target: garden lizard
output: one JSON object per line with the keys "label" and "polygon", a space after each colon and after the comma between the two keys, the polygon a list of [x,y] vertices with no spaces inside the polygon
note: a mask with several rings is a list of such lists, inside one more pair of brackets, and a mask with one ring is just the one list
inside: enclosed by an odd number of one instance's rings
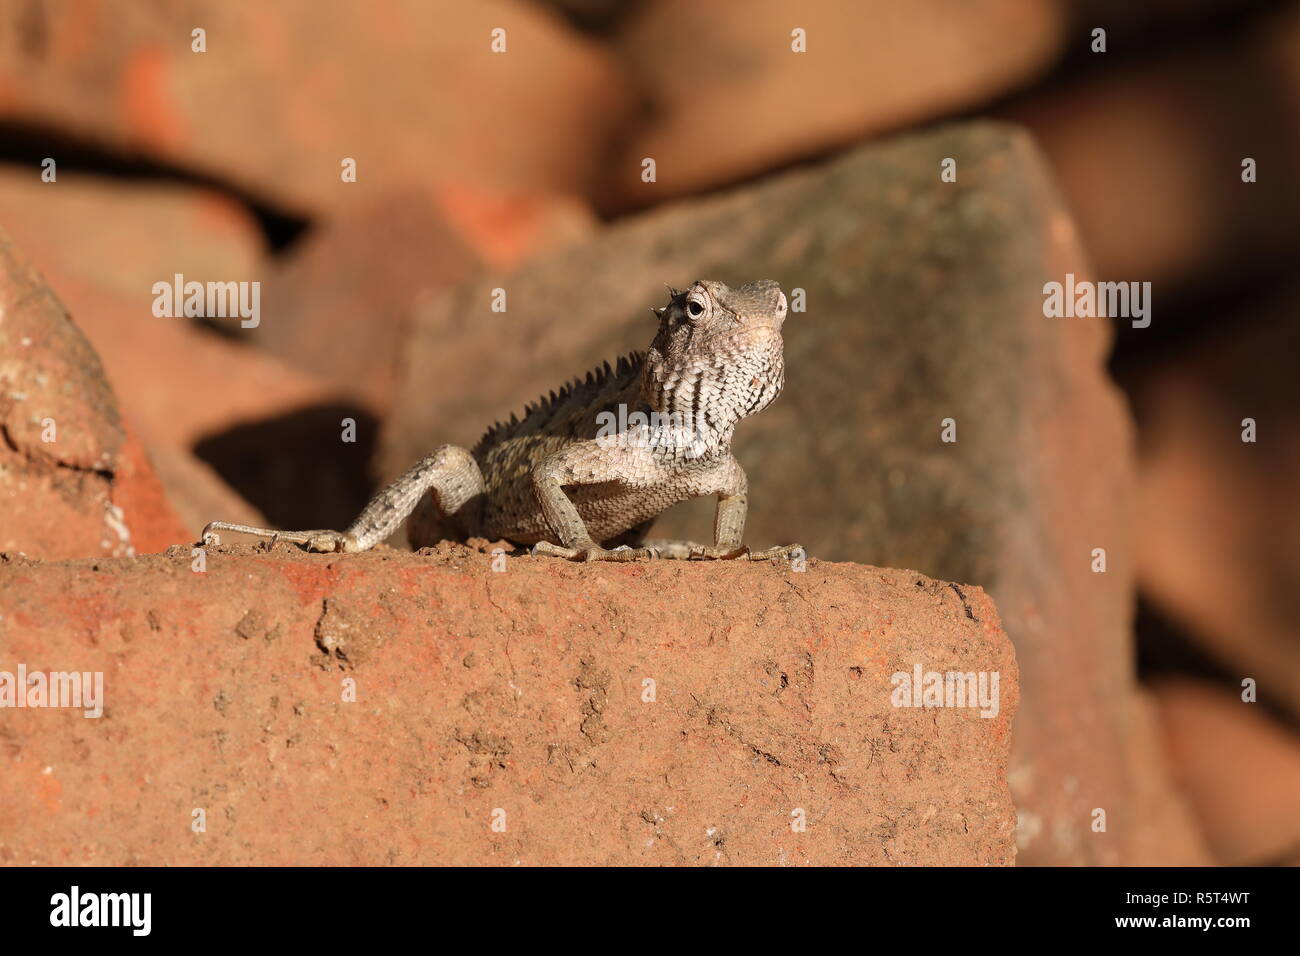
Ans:
{"label": "garden lizard", "polygon": [[[790,555],[798,544],[753,553],[741,542],[747,507],[747,478],[730,449],[737,422],[766,408],[780,393],[784,383],[782,326],[788,301],[774,280],[758,281],[733,289],[720,282],[700,280],[683,292],[670,288],[669,304],[654,310],[659,330],[649,347],[596,370],[527,406],[523,416],[492,426],[471,450],[444,444],[379,493],[345,532],[322,530],[286,532],[215,521],[203,528],[203,543],[217,543],[216,531],[225,530],[275,537],[321,552],[362,552],[387,539],[409,515],[408,536],[412,547],[430,546],[444,539],[504,539],[537,553],[584,561],[622,561],[659,558],[764,560]],[[644,539],[653,521],[679,500],[714,494],[718,496],[713,545]]]}

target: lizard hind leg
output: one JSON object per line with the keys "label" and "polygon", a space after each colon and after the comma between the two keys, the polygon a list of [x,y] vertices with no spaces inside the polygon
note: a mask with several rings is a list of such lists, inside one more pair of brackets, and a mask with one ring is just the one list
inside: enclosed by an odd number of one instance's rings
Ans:
{"label": "lizard hind leg", "polygon": [[216,531],[231,531],[306,545],[309,550],[321,552],[350,551],[361,550],[350,536],[326,529],[303,531],[283,531],[221,521],[213,521],[204,526],[200,536],[200,543],[204,545],[217,545],[221,541]]}
{"label": "lizard hind leg", "polygon": [[[417,506],[428,491],[440,516],[467,534],[475,533],[485,485],[480,469],[469,452],[456,446],[444,445],[409,469],[406,473],[374,496],[347,530],[278,531],[218,521],[211,522],[203,529],[202,542],[206,544],[219,543],[215,531],[226,530],[258,535],[305,545],[309,550],[321,552],[364,552],[388,538]],[[416,547],[426,542],[413,540]]]}
{"label": "lizard hind leg", "polygon": [[480,466],[470,452],[461,447],[448,444],[439,447],[376,497],[349,530],[364,540],[379,534],[378,540],[388,537],[409,514],[407,537],[412,548],[432,546],[445,539],[465,540],[480,533],[486,485]]}

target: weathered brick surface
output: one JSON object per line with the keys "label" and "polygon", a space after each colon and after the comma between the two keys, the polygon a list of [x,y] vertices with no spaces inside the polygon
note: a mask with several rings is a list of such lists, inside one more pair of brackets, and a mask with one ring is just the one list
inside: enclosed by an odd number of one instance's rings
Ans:
{"label": "weathered brick surface", "polygon": [[[105,708],[98,720],[67,710],[0,710],[0,862],[114,864],[656,863],[665,864],[1011,864],[1015,859],[1014,814],[1005,778],[1010,729],[1018,698],[1015,657],[988,596],[902,571],[813,562],[805,572],[760,565],[579,566],[551,559],[509,558],[502,574],[491,570],[492,557],[457,545],[418,555],[382,551],[343,558],[213,548],[203,573],[193,571],[189,549],[136,560],[0,564],[0,669],[103,671]],[[922,669],[998,672],[999,712],[985,719],[975,709],[894,707],[892,673]],[[192,832],[194,810],[205,811],[206,832]],[[791,830],[798,809],[807,819],[806,833]],[[355,682],[355,703],[342,700],[346,680]],[[497,810],[504,811],[505,832],[490,826]]]}
{"label": "weathered brick surface", "polygon": [[[194,539],[202,525],[214,517],[207,505],[220,503],[222,514],[241,514],[250,521],[255,515],[243,501],[227,512],[226,505],[235,494],[212,480],[214,476],[193,454],[199,441],[248,423],[283,420],[307,410],[355,400],[264,353],[195,328],[188,319],[152,316],[149,296],[132,296],[56,266],[44,276],[76,318],[77,335],[91,359],[84,365],[82,351],[66,360],[65,378],[104,379],[115,395],[113,415],[118,407],[138,435],[145,457],[156,462],[167,496],[184,515],[182,524],[169,519],[170,532],[135,544],[135,550],[157,551],[181,541]],[[322,479],[294,493],[304,507],[327,507],[336,497],[329,485],[334,471],[317,469]],[[23,506],[48,529],[57,529],[65,519],[56,512],[71,507],[77,496],[70,494],[49,501],[53,508],[35,506],[36,497],[29,497]],[[285,452],[291,440],[282,436],[273,447],[269,442],[252,458],[278,460],[281,471],[296,464]],[[11,537],[6,547],[42,557],[72,557],[111,552],[33,550]],[[93,417],[77,413],[71,418],[79,432],[97,427]],[[44,311],[29,318],[40,326],[54,321],[55,312]],[[0,357],[25,362],[18,347]],[[338,460],[356,445],[343,445]],[[154,520],[141,513],[136,520]],[[22,334],[11,338],[21,344]]]}
{"label": "weathered brick surface", "polygon": [[138,441],[124,428],[114,395],[95,352],[39,274],[27,264],[4,233],[0,231],[0,552],[23,552],[35,558],[65,558],[162,550],[184,534]]}

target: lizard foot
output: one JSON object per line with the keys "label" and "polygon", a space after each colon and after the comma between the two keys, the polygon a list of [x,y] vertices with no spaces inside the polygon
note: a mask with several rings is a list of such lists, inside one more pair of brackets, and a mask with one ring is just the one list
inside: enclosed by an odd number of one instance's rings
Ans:
{"label": "lizard foot", "polygon": [[649,550],[654,551],[657,557],[680,560],[738,560],[759,561],[783,558],[803,549],[799,544],[773,548],[755,552],[750,550],[747,546],[705,545],[689,541],[663,540],[652,540],[647,543]]}
{"label": "lizard foot", "polygon": [[725,546],[717,545],[709,546],[698,545],[690,547],[686,560],[751,560],[750,549],[746,546]]}
{"label": "lizard foot", "polygon": [[750,552],[747,559],[751,561],[773,560],[783,558],[787,558],[796,553],[805,552],[801,545],[796,543],[787,546],[775,547],[757,552]]}
{"label": "lizard foot", "polygon": [[533,546],[531,554],[535,556],[552,556],[580,562],[609,561],[621,562],[652,559],[658,556],[652,548],[632,548],[625,545],[609,550],[594,545],[583,548],[567,548],[542,540]]}
{"label": "lizard foot", "polygon": [[354,552],[359,550],[353,537],[347,534],[329,530],[301,533],[307,536],[305,541],[299,542],[306,546],[307,550],[322,553],[345,552]]}
{"label": "lizard foot", "polygon": [[714,560],[743,559],[749,554],[749,549],[743,545],[737,546],[708,545],[686,540],[652,539],[645,542],[646,548],[654,553],[655,557],[670,560]]}

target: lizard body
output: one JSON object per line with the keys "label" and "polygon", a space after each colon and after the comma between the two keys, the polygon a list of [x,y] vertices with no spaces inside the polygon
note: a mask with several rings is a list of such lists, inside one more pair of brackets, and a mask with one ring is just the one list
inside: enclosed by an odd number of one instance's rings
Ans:
{"label": "lizard body", "polygon": [[[782,326],[787,310],[786,298],[771,279],[732,289],[722,283],[701,280],[682,293],[672,289],[669,305],[655,311],[660,328],[649,348],[597,369],[526,408],[525,416],[492,426],[471,450],[444,444],[375,496],[347,531],[282,532],[212,521],[202,532],[206,542],[222,529],[274,536],[320,551],[363,551],[386,539],[409,516],[409,542],[418,549],[441,540],[480,537],[533,546],[533,552],[580,560],[629,560],[659,557],[764,559],[790,554],[797,545],[752,554],[742,543],[747,487],[746,476],[729,449],[736,424],[774,401],[784,385]],[[705,495],[718,496],[714,545],[667,541],[643,547],[645,534],[656,517],[678,501]]]}

